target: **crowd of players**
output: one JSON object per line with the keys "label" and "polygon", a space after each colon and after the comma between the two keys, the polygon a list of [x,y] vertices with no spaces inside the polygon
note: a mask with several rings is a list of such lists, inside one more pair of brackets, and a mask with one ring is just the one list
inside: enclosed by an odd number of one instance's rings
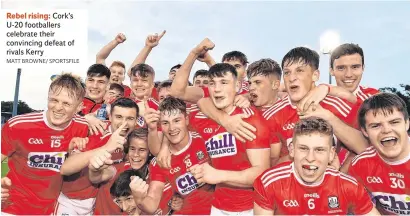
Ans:
{"label": "crowd of players", "polygon": [[[405,102],[394,94],[380,93],[375,89],[363,87],[360,83],[365,66],[363,50],[356,44],[342,44],[331,53],[329,72],[335,77],[337,85],[316,84],[319,79],[319,56],[315,51],[305,47],[295,47],[285,54],[280,64],[268,57],[249,64],[246,55],[238,51],[227,52],[220,63],[216,63],[210,52],[215,46],[211,40],[205,39],[189,52],[183,64],[172,67],[169,73],[169,79],[156,85],[154,68],[144,63],[152,49],[157,46],[165,32],[147,36],[145,45],[127,71],[123,62],[115,61],[107,68],[105,61],[113,49],[127,39],[120,33],[97,54],[96,63],[88,68],[85,84],[70,74],[61,74],[52,81],[48,94],[48,108],[44,112],[21,115],[11,118],[2,128],[1,148],[2,160],[8,159],[9,173],[1,180],[2,214],[83,215],[146,215],[193,214],[197,215],[352,214],[389,214],[410,215],[410,165],[409,118]],[[210,68],[195,72],[192,85],[188,80],[195,60],[206,63]],[[104,108],[108,111],[107,119],[100,119],[99,110]],[[123,84],[125,78],[130,79],[130,87]]]}

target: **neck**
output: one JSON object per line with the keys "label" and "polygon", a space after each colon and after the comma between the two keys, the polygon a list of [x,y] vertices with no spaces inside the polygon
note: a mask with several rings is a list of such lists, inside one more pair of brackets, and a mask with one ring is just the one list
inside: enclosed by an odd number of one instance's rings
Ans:
{"label": "neck", "polygon": [[94,99],[90,97],[89,96],[87,93],[86,98],[87,96],[90,100],[91,99],[96,103],[102,103],[103,102],[103,98],[95,99]]}
{"label": "neck", "polygon": [[172,154],[173,154],[177,153],[183,149],[188,145],[189,141],[189,139],[190,135],[188,131],[187,130],[185,137],[181,140],[182,141],[176,144],[171,143],[169,148]]}
{"label": "neck", "polygon": [[232,112],[232,110],[233,110],[235,106],[232,104],[229,105],[221,110],[225,111],[223,112],[230,114],[228,113]]}
{"label": "neck", "polygon": [[263,106],[269,106],[269,107],[276,103],[278,99],[278,95],[277,92],[273,94],[273,98],[272,96],[271,98],[267,103],[267,104]]}

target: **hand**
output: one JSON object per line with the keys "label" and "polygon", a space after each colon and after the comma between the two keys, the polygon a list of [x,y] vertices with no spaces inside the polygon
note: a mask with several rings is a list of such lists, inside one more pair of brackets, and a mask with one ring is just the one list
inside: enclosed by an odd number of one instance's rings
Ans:
{"label": "hand", "polygon": [[338,170],[339,170],[341,166],[338,155],[336,153],[335,156],[333,160],[329,163],[328,167]]}
{"label": "hand", "polygon": [[91,135],[98,135],[99,133],[104,134],[106,130],[108,124],[99,119],[95,116],[91,113],[84,116],[89,126],[89,131]]}
{"label": "hand", "polygon": [[148,47],[152,48],[156,47],[159,43],[159,42],[164,35],[165,35],[166,31],[165,29],[159,36],[158,33],[156,33],[153,35],[148,35],[146,39],[145,45]]}
{"label": "hand", "polygon": [[249,108],[251,104],[248,98],[242,95],[236,95],[234,101],[234,105],[240,108]]}
{"label": "hand", "polygon": [[197,182],[199,185],[203,183],[212,184],[218,184],[222,182],[222,178],[221,180],[222,175],[214,168],[207,163],[202,163],[204,164],[197,164],[189,168],[189,172],[194,176],[197,181]]}
{"label": "hand", "polygon": [[89,138],[87,137],[83,138],[79,137],[75,137],[71,139],[69,146],[69,152],[74,151],[72,150],[76,150],[83,151],[85,149],[87,144],[88,144],[89,140]]}
{"label": "hand", "polygon": [[174,195],[171,200],[171,209],[175,211],[180,211],[182,209],[183,205],[184,199],[178,195]]}
{"label": "hand", "polygon": [[313,111],[315,111],[320,102],[326,97],[329,92],[329,87],[325,85],[320,85],[315,88],[314,88],[299,102],[297,106],[298,110],[299,111],[303,113],[308,111],[309,107],[311,107]]}
{"label": "hand", "polygon": [[231,134],[236,138],[242,142],[245,142],[245,139],[251,141],[252,141],[257,138],[253,132],[256,132],[256,128],[250,124],[241,119],[246,118],[250,117],[246,114],[238,114],[233,116],[229,116],[225,119],[221,121],[221,125]]}
{"label": "hand", "polygon": [[137,205],[142,203],[145,197],[147,196],[148,190],[149,185],[142,179],[137,176],[131,176],[131,181],[129,185],[135,202]]}
{"label": "hand", "polygon": [[318,105],[317,105],[315,110],[314,112],[312,108],[309,108],[307,112],[302,113],[298,112],[299,118],[301,119],[305,119],[313,116],[316,117],[321,118],[325,120],[329,120],[330,118],[333,114],[328,110],[323,108],[322,106]]}
{"label": "hand", "polygon": [[110,153],[112,153],[117,149],[123,150],[124,146],[123,146],[126,142],[126,138],[120,134],[121,132],[127,124],[128,123],[124,121],[120,127],[113,133],[108,141],[103,147],[103,149]]}
{"label": "hand", "polygon": [[[161,168],[170,169],[171,169],[171,157],[172,155],[170,151],[169,150],[169,145],[168,147],[167,143],[162,143],[163,146],[161,148],[156,158],[156,160],[158,164]],[[167,139],[164,135],[164,138],[162,139]]]}
{"label": "hand", "polygon": [[89,165],[89,169],[94,172],[103,170],[107,168],[113,164],[113,160],[111,160],[112,155],[110,153],[103,149],[102,149],[98,151],[97,151],[94,156],[90,159]]}
{"label": "hand", "polygon": [[9,191],[10,188],[12,184],[11,180],[7,177],[3,177],[2,179],[1,177],[1,201],[2,203],[8,200],[9,196],[10,196]]}
{"label": "hand", "polygon": [[148,127],[148,129],[153,130],[157,130],[159,119],[160,121],[160,112],[149,107],[147,101],[144,101],[145,112],[144,112],[143,116],[144,120]]}
{"label": "hand", "polygon": [[115,39],[117,43],[122,43],[126,41],[126,38],[124,34],[123,33],[119,33],[116,37]]}
{"label": "hand", "polygon": [[206,38],[203,41],[195,47],[192,51],[195,55],[199,56],[204,55],[207,51],[212,50],[215,46],[215,45],[210,39]]}
{"label": "hand", "polygon": [[198,56],[197,59],[198,61],[206,63],[211,61],[213,60],[209,53],[207,52],[206,52],[203,54]]}
{"label": "hand", "polygon": [[288,93],[286,92],[278,92],[278,97],[281,99],[286,98],[284,97],[288,96]]}

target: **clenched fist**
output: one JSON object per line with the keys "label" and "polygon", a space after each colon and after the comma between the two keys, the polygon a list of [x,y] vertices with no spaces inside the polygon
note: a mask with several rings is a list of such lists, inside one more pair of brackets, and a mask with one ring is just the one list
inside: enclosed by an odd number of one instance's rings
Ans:
{"label": "clenched fist", "polygon": [[137,176],[131,176],[131,181],[129,185],[132,192],[132,194],[136,203],[137,204],[141,204],[145,197],[147,196],[148,190],[149,185],[142,179]]}
{"label": "clenched fist", "polygon": [[116,42],[121,43],[125,42],[126,40],[126,38],[124,34],[120,33],[116,36],[116,39],[115,37]]}
{"label": "clenched fist", "polygon": [[113,160],[111,160],[112,155],[110,153],[103,149],[102,149],[96,153],[90,160],[89,165],[89,169],[92,171],[98,171],[103,170],[107,168],[111,165],[113,164]]}
{"label": "clenched fist", "polygon": [[205,53],[210,50],[212,50],[215,46],[215,45],[210,39],[206,38],[203,41],[195,47],[192,52],[198,56],[204,57]]}

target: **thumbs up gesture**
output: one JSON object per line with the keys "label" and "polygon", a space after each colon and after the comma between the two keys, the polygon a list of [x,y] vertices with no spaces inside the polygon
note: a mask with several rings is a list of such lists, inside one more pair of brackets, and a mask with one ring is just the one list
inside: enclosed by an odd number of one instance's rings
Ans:
{"label": "thumbs up gesture", "polygon": [[160,112],[149,107],[148,103],[145,99],[144,103],[145,111],[143,115],[144,120],[148,127],[148,129],[152,130],[156,130],[157,128],[158,123],[160,119]]}
{"label": "thumbs up gesture", "polygon": [[152,48],[156,47],[159,43],[159,42],[164,35],[165,35],[166,31],[165,29],[161,34],[156,33],[153,35],[148,35],[145,42],[145,45],[151,48]]}

